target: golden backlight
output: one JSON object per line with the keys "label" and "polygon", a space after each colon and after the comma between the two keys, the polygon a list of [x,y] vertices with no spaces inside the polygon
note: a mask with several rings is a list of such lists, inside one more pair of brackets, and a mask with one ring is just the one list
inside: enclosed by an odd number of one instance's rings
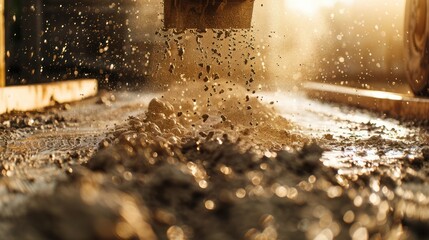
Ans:
{"label": "golden backlight", "polygon": [[265,45],[265,49],[261,54],[265,56],[264,61],[267,78],[280,85],[298,84],[304,81],[313,80],[321,80],[325,82],[341,80],[345,83],[355,82],[359,85],[365,85],[365,81],[378,79],[384,86],[387,81],[390,85],[398,83],[403,77],[403,26],[405,6],[405,1],[401,0],[384,1],[380,0],[296,0],[273,1],[256,0],[253,23],[259,44]]}
{"label": "golden backlight", "polygon": [[356,0],[285,0],[286,6],[291,9],[294,10],[301,12],[309,16],[320,13],[320,8],[330,8],[335,7],[336,4],[339,3],[347,5],[351,5]]}

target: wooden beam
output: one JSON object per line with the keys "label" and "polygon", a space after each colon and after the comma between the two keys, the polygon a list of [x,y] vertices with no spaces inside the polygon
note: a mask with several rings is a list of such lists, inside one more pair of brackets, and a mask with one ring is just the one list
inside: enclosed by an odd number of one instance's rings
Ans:
{"label": "wooden beam", "polygon": [[172,0],[164,0],[164,28],[191,29],[195,28],[200,29],[212,28],[227,29],[231,28],[244,29],[250,29],[253,13],[254,1],[244,0],[230,0],[226,1],[222,0],[211,0],[209,5],[208,1]]}
{"label": "wooden beam", "polygon": [[76,101],[95,95],[98,89],[98,85],[97,80],[91,79],[85,79],[81,80],[65,81],[52,83],[28,85],[16,86],[12,86],[0,88],[0,114],[12,111],[26,111],[38,109],[52,105],[56,103],[62,103]]}
{"label": "wooden beam", "polygon": [[5,24],[4,11],[5,5],[4,0],[0,0],[0,88],[6,86],[6,71],[5,56],[6,58],[5,49]]}
{"label": "wooden beam", "polygon": [[321,83],[312,83],[304,83],[304,89],[309,97],[323,101],[332,102],[367,109],[375,112],[387,114],[387,116],[405,120],[416,121],[424,121],[429,120],[429,99],[416,97],[412,95],[400,94],[389,92],[381,91],[367,90]]}

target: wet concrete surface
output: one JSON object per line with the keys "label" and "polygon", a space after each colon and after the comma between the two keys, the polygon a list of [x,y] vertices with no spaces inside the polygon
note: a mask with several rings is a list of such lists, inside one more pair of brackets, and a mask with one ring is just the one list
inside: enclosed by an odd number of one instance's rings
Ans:
{"label": "wet concrete surface", "polygon": [[[0,155],[3,177],[1,187],[3,192],[1,201],[2,209],[1,216],[11,216],[16,215],[16,210],[13,206],[18,207],[29,195],[52,190],[58,180],[64,178],[67,171],[71,171],[71,166],[81,164],[89,159],[96,151],[100,142],[108,136],[116,124],[121,124],[130,116],[139,113],[144,109],[152,95],[148,94],[141,97],[137,94],[119,93],[113,94],[103,93],[98,97],[75,103],[57,106],[38,112],[5,114],[1,116],[0,135]],[[122,100],[117,102],[109,98],[113,96],[118,97]]]}
{"label": "wet concrete surface", "polygon": [[[103,93],[99,97],[34,113],[17,113],[1,116],[0,147],[1,172],[0,185],[0,233],[8,239],[348,239],[428,239],[425,232],[429,218],[429,200],[428,183],[429,163],[428,136],[426,128],[388,118],[381,115],[343,106],[328,104],[309,99],[300,93],[269,92],[259,94],[262,100],[286,121],[260,121],[258,126],[232,119],[234,114],[214,120],[210,114],[199,119],[178,110],[177,104],[161,94],[119,93]],[[284,128],[282,132],[269,127],[275,123]],[[249,104],[254,109],[268,115],[272,113]],[[151,99],[156,96],[165,99],[154,103]],[[180,125],[184,128],[173,131],[171,126]],[[150,102],[155,108],[145,114]]]}

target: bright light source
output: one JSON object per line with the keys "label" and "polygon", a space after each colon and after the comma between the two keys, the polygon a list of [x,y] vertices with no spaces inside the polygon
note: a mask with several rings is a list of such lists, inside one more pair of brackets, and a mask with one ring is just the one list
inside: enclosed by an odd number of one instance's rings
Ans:
{"label": "bright light source", "polygon": [[346,4],[350,4],[354,2],[354,0],[285,0],[286,5],[291,9],[298,11],[306,15],[313,15],[317,13],[320,9],[320,8],[325,7],[330,8],[328,7],[333,7],[338,3]]}

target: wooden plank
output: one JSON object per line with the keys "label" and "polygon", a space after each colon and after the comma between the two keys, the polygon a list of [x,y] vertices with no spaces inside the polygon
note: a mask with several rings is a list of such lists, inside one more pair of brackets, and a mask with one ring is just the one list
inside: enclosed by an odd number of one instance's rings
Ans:
{"label": "wooden plank", "polygon": [[0,87],[5,87],[6,85],[6,75],[5,56],[6,58],[5,51],[5,29],[4,10],[4,0],[0,0]]}
{"label": "wooden plank", "polygon": [[304,88],[308,96],[315,99],[358,107],[385,114],[392,117],[404,120],[419,121],[424,121],[429,120],[429,99],[425,98],[418,98],[411,95],[400,94],[389,92],[369,90],[360,89],[319,83],[305,83]]}
{"label": "wooden plank", "polygon": [[13,111],[27,111],[50,106],[56,103],[62,103],[76,101],[95,95],[98,89],[98,84],[96,79],[84,79],[82,80],[64,81],[52,83],[5,87],[0,89],[0,114],[3,113]]}
{"label": "wooden plank", "polygon": [[191,29],[203,29],[210,28],[227,29],[231,28],[240,29],[250,29],[253,13],[254,1],[242,0],[230,0],[226,1],[222,0],[215,0],[210,2],[210,4],[206,1],[173,0],[164,0],[164,28]]}

